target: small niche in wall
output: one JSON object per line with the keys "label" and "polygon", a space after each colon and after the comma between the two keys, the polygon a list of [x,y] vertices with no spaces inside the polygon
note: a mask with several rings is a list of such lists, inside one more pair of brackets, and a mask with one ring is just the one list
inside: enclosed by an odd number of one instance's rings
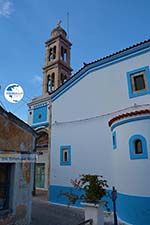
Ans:
{"label": "small niche in wall", "polygon": [[116,133],[116,131],[113,131],[112,135],[112,139],[113,149],[116,149],[117,147]]}

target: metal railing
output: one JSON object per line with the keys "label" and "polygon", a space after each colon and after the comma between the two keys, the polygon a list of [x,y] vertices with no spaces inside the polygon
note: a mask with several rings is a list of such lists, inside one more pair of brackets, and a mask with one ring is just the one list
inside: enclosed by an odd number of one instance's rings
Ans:
{"label": "metal railing", "polygon": [[87,220],[82,222],[77,225],[93,225],[93,219],[89,219]]}

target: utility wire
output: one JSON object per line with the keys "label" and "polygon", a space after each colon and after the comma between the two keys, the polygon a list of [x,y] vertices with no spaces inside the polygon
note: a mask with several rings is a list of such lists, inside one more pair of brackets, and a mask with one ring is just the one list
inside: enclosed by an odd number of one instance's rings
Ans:
{"label": "utility wire", "polygon": [[56,122],[52,123],[52,126],[62,125],[65,124],[76,123],[80,122],[87,121],[99,118],[108,116],[112,115],[116,113],[120,113],[126,110],[139,108],[140,107],[146,107],[146,106],[150,107],[150,104],[146,104],[142,105],[136,105],[128,107],[123,109],[108,113],[104,114],[91,117],[80,119],[69,121],[54,121]]}

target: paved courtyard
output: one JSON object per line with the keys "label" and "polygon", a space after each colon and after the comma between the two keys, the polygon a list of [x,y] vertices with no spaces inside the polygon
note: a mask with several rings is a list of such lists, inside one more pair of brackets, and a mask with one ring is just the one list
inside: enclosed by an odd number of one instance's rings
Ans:
{"label": "paved courtyard", "polygon": [[[83,209],[71,208],[64,206],[53,205],[48,203],[47,200],[47,193],[40,192],[33,198],[32,217],[31,225],[78,225],[79,223],[84,221],[84,211]],[[112,221],[112,217],[105,216],[105,220],[105,225],[111,225],[114,223],[112,222],[106,222],[107,221]]]}
{"label": "paved courtyard", "polygon": [[78,209],[74,209],[66,207],[53,205],[48,204],[46,201],[41,200],[34,198],[33,203],[32,216],[32,220],[31,225],[76,225],[83,221],[84,219],[84,214],[83,210]]}

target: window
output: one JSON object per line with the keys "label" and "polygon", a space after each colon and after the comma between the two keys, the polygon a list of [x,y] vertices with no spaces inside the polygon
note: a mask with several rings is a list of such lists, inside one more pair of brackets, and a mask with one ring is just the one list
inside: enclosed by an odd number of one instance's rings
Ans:
{"label": "window", "polygon": [[53,49],[51,48],[49,50],[49,54],[48,59],[50,62],[53,58]]}
{"label": "window", "polygon": [[66,75],[61,73],[61,77],[60,84],[62,84],[67,80],[67,76]]}
{"label": "window", "polygon": [[68,162],[68,150],[65,150],[64,148],[63,153],[63,162]]}
{"label": "window", "polygon": [[56,59],[56,46],[55,46],[49,49],[49,51],[48,60],[51,61],[55,59]]}
{"label": "window", "polygon": [[47,92],[51,93],[49,92],[51,92],[51,79],[50,75],[48,75],[47,80]]}
{"label": "window", "polygon": [[56,57],[56,46],[54,46],[53,49],[53,59],[57,58]]}
{"label": "window", "polygon": [[135,140],[134,145],[135,150],[135,154],[142,154],[143,152],[142,141],[140,139],[136,139],[138,140]]}
{"label": "window", "polygon": [[45,164],[43,163],[37,163],[36,166],[36,177],[35,175],[36,187],[39,188],[44,188],[45,178]]}
{"label": "window", "polygon": [[66,63],[67,59],[67,51],[68,50],[64,49],[64,60]]}
{"label": "window", "polygon": [[144,73],[141,74],[133,76],[132,77],[133,91],[138,91],[147,89],[146,88],[146,83]]}
{"label": "window", "polygon": [[60,165],[63,166],[67,166],[71,165],[71,146],[61,146],[60,149]]}
{"label": "window", "polygon": [[52,73],[51,78],[51,91],[54,91],[55,89],[55,73]]}
{"label": "window", "polygon": [[41,149],[42,147],[42,151],[45,147],[47,150],[48,146],[48,136],[47,132],[43,131],[38,132],[37,130],[37,136],[38,134],[36,142],[36,149]]}
{"label": "window", "polygon": [[47,92],[50,93],[53,91],[54,91],[54,87],[55,75],[53,72],[52,75],[48,75],[47,80]]}
{"label": "window", "polygon": [[147,159],[148,157],[147,145],[146,140],[143,136],[139,135],[134,135],[130,137],[129,142],[129,147],[130,159]]}
{"label": "window", "polygon": [[116,149],[117,148],[116,137],[116,132],[115,130],[112,134],[112,137],[113,149]]}
{"label": "window", "polygon": [[64,49],[61,45],[61,60],[64,60]]}
{"label": "window", "polygon": [[150,80],[149,67],[142,67],[144,68],[137,69],[133,71],[127,73],[127,79],[128,83],[129,95],[130,98],[139,96],[143,95],[148,94],[150,93]]}
{"label": "window", "polygon": [[9,208],[9,199],[10,195],[9,197],[10,187],[10,170],[11,164],[7,163],[0,163],[0,213],[3,210],[5,210]]}
{"label": "window", "polygon": [[39,120],[40,119],[42,118],[42,114],[40,113],[38,116]]}
{"label": "window", "polygon": [[65,61],[66,63],[67,59],[67,49],[65,49],[62,45],[61,47],[61,60]]}

